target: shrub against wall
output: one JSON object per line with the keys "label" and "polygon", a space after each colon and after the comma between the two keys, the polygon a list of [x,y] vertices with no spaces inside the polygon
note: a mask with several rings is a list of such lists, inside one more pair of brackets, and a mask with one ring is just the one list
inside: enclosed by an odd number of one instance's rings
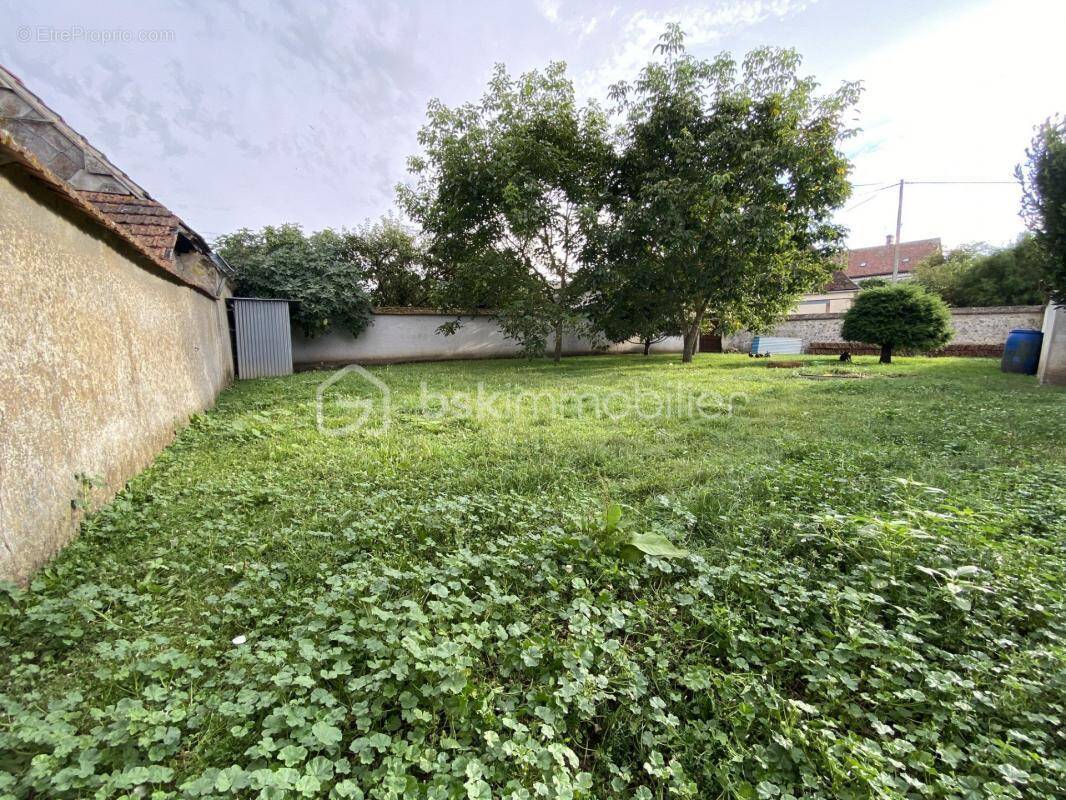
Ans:
{"label": "shrub against wall", "polygon": [[939,253],[922,262],[915,272],[914,281],[940,296],[952,307],[977,307],[1044,304],[1049,297],[1045,286],[1050,256],[1031,234],[1020,238],[1015,244],[1005,248],[992,248],[984,244],[967,245],[953,250],[945,256]]}
{"label": "shrub against wall", "polygon": [[331,329],[347,330],[354,335],[361,333],[369,322],[371,309],[367,288],[367,278],[363,265],[353,256],[345,235],[329,229],[306,235],[298,224],[285,224],[277,227],[268,226],[259,231],[245,229],[220,237],[214,247],[237,271],[237,294],[245,296],[283,298],[297,301],[292,311],[293,321],[309,336],[317,336]]}
{"label": "shrub against wall", "polygon": [[375,306],[398,307],[424,307],[434,305],[434,279],[428,267],[428,258],[422,243],[414,231],[392,216],[386,216],[376,222],[368,221],[355,231],[346,233],[347,252],[360,262],[370,287],[370,299]]}
{"label": "shrub against wall", "polygon": [[[929,352],[933,354],[1000,356],[1008,332],[1015,328],[1040,328],[1045,310],[1041,305],[984,309],[951,309],[951,316],[954,335],[948,346]],[[807,353],[821,353],[825,351],[836,354],[846,349],[854,354],[867,352],[853,342],[846,342],[841,333],[844,313],[801,315],[788,318],[771,330],[761,332],[770,336],[801,338]],[[723,338],[723,348],[728,352],[745,352],[749,349],[753,336],[752,332],[745,330]]]}

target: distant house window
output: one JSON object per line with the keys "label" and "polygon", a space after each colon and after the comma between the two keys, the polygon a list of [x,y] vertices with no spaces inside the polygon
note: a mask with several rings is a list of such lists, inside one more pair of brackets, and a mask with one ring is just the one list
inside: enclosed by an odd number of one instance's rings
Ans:
{"label": "distant house window", "polygon": [[908,258],[903,258],[902,261],[904,262],[908,262],[911,260]]}
{"label": "distant house window", "polygon": [[865,262],[860,262],[859,266],[861,267],[865,267],[867,266],[867,262],[863,261]]}

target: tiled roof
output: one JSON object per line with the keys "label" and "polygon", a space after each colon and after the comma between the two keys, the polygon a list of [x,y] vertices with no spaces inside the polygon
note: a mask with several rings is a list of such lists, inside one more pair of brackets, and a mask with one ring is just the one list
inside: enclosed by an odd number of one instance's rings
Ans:
{"label": "tiled roof", "polygon": [[156,249],[147,247],[142,239],[132,234],[129,228],[119,224],[101,210],[97,204],[89,201],[82,193],[72,188],[68,182],[51,172],[35,155],[13,139],[6,131],[0,128],[0,173],[13,166],[22,170],[39,181],[60,199],[85,217],[115,235],[155,269],[187,284],[210,297],[216,296],[210,289],[182,273],[173,258],[163,258]]}
{"label": "tiled roof", "polygon": [[210,248],[203,239],[116,166],[25,85],[18,77],[0,65],[0,126],[19,146],[33,155],[38,163],[93,205],[155,254],[167,260],[173,260],[176,237],[179,232],[203,255],[210,257]]}
{"label": "tiled roof", "polygon": [[[877,246],[849,250],[846,272],[847,277],[853,279],[889,275],[893,273],[895,245],[887,243]],[[910,273],[919,262],[941,250],[941,240],[937,238],[900,242],[900,273]]]}
{"label": "tiled roof", "polygon": [[859,285],[846,275],[844,271],[839,269],[834,271],[829,282],[824,287],[821,291],[826,292],[851,291],[860,289]]}
{"label": "tiled roof", "polygon": [[120,227],[128,232],[146,248],[162,259],[171,259],[178,230],[181,223],[180,219],[155,200],[122,194],[79,190],[78,194],[89,202]]}

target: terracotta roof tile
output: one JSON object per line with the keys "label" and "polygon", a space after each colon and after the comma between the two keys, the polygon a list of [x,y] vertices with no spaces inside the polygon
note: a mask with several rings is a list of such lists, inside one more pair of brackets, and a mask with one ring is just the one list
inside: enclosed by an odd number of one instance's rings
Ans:
{"label": "terracotta roof tile", "polygon": [[[887,243],[878,246],[855,249],[848,251],[846,274],[851,279],[878,276],[892,275],[893,269],[895,246]],[[910,273],[919,262],[941,250],[941,240],[937,238],[900,242],[900,273]]]}
{"label": "terracotta roof tile", "polygon": [[75,190],[64,180],[50,171],[34,154],[20,145],[5,131],[0,128],[0,164],[5,165],[1,169],[6,169],[8,161],[21,168],[34,177],[61,199],[103,228],[110,231],[155,268],[190,286],[196,290],[210,297],[216,296],[209,288],[196,282],[180,272],[172,258],[161,256],[163,245],[172,240],[171,236],[143,239],[132,234],[129,229],[115,222],[95,204],[83,195],[87,193]]}
{"label": "terracotta roof tile", "polygon": [[165,259],[171,258],[181,220],[159,203],[153,200],[122,194],[78,190],[78,194],[159,257]]}
{"label": "terracotta roof tile", "polygon": [[839,269],[834,271],[829,282],[822,288],[822,292],[850,291],[857,290],[861,288],[842,270]]}

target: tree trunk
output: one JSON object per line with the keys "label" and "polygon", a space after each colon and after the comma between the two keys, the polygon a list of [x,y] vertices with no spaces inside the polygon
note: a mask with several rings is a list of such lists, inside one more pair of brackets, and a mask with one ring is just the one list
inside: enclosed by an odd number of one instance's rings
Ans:
{"label": "tree trunk", "polygon": [[651,339],[645,339],[643,343],[643,355],[648,356],[652,342]]}
{"label": "tree trunk", "polygon": [[893,346],[889,344],[882,344],[881,349],[879,363],[884,364],[891,364],[892,352]]}
{"label": "tree trunk", "polygon": [[557,300],[557,315],[555,323],[555,337],[553,361],[560,364],[562,355],[562,343],[565,311],[565,307],[567,283],[567,275],[565,270],[561,270],[559,274],[559,288],[556,296]]}
{"label": "tree trunk", "polygon": [[682,363],[691,363],[698,344],[701,324],[706,308],[706,301],[698,309],[694,317],[692,324],[684,334],[684,345],[682,359]]}

